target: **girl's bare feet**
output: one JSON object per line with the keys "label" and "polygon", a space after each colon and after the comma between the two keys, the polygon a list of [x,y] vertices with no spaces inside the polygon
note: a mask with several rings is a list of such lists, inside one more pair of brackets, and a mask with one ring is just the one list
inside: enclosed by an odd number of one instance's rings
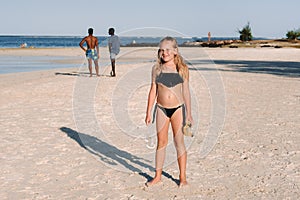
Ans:
{"label": "girl's bare feet", "polygon": [[159,183],[161,183],[161,179],[159,178],[153,178],[152,180],[145,183],[146,186],[149,187],[150,187]]}
{"label": "girl's bare feet", "polygon": [[181,188],[188,185],[188,182],[186,181],[180,181],[179,186],[179,188]]}

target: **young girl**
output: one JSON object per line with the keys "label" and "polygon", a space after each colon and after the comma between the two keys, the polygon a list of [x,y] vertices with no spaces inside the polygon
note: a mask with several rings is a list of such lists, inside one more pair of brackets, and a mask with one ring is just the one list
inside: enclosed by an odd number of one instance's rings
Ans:
{"label": "young girl", "polygon": [[[186,169],[187,155],[184,140],[184,136],[182,131],[183,125],[187,122],[193,123],[191,112],[191,105],[189,85],[189,72],[187,67],[178,51],[178,47],[176,39],[171,37],[165,37],[160,41],[158,53],[158,59],[152,70],[152,82],[148,97],[147,111],[145,121],[148,126],[156,115],[157,146],[156,153],[156,170],[155,177],[150,181],[146,183],[147,187],[153,185],[161,181],[162,172],[168,141],[168,132],[169,126],[171,123],[174,139],[174,143],[177,153],[177,157],[180,173],[179,177],[180,181],[179,187],[187,185],[186,174]],[[154,109],[153,119],[152,120],[151,112],[155,101],[156,103]]]}

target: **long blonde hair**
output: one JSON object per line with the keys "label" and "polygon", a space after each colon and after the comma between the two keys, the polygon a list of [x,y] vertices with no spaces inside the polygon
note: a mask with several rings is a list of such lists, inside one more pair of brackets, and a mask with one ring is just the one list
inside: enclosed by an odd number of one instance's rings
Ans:
{"label": "long blonde hair", "polygon": [[[164,41],[169,41],[173,42],[173,47],[175,50],[176,48],[178,53],[175,55],[174,62],[175,63],[177,72],[178,72],[183,79],[188,79],[189,77],[188,71],[188,67],[185,63],[184,60],[180,54],[178,50],[178,44],[176,39],[172,37],[168,36],[166,37],[165,37],[160,41],[159,45]],[[158,57],[156,66],[161,72],[161,70],[163,63],[158,51]]]}

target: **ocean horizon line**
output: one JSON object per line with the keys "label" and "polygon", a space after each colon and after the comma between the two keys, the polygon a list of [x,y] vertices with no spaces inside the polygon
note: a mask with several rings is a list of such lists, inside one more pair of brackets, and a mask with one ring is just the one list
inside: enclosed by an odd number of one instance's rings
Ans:
{"label": "ocean horizon line", "polygon": [[[61,35],[63,36],[55,35],[47,35],[49,36],[43,35],[0,35],[0,48],[17,48],[22,47],[45,48],[68,47],[77,47],[84,36],[73,36]],[[160,43],[158,42],[165,36],[152,36],[154,37],[140,35],[136,36],[124,36],[120,35],[121,45],[126,46],[134,44],[135,45],[152,45]],[[195,37],[177,36],[176,39],[179,45],[192,42],[197,42],[199,41],[204,42],[208,41],[208,37]],[[107,46],[109,35],[103,36],[99,36],[95,35],[99,41],[99,46],[102,47]],[[226,40],[239,40],[240,37],[232,36],[230,37],[211,37],[210,39],[211,41]],[[268,38],[258,37],[254,37],[253,40],[269,40]]]}
{"label": "ocean horizon line", "polygon": [[[42,34],[0,34],[0,37],[62,37],[71,38],[69,37],[76,38],[82,38],[86,36],[88,35],[66,35],[64,34],[60,35],[52,34],[54,35]],[[158,38],[165,37],[165,35],[160,36],[138,35],[130,35],[132,36],[125,35],[119,34],[121,35],[116,34],[120,37],[127,38],[137,37],[150,38]],[[196,38],[209,38],[206,36],[173,36],[176,38],[185,38],[189,39]],[[256,36],[258,37],[253,37],[253,39],[283,39],[283,37],[274,37]],[[212,38],[239,38],[239,36],[224,36],[219,35],[215,36],[210,37]],[[96,37],[109,37],[109,35],[93,35]],[[172,36],[171,34],[170,36]]]}

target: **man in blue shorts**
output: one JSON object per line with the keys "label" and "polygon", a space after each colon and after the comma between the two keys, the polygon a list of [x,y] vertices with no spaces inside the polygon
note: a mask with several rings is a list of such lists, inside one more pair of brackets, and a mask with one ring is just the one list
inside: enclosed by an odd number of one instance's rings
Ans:
{"label": "man in blue shorts", "polygon": [[[79,45],[85,52],[88,60],[88,64],[90,75],[91,78],[92,76],[92,61],[94,61],[96,73],[97,76],[100,76],[99,73],[98,59],[100,58],[99,48],[98,44],[98,40],[97,37],[93,36],[93,29],[89,27],[88,32],[89,35],[83,38]],[[87,49],[83,47],[84,43],[86,43],[87,47]]]}

